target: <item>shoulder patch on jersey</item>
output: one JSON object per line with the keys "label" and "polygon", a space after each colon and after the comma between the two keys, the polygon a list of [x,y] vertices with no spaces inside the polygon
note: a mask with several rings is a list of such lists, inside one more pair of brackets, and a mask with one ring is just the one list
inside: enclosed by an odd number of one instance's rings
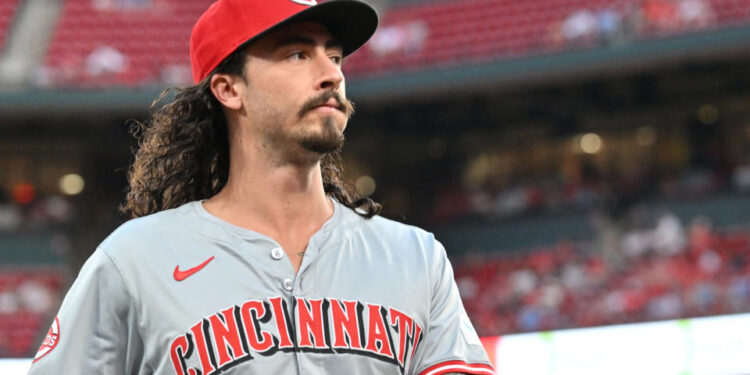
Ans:
{"label": "shoulder patch on jersey", "polygon": [[57,345],[59,341],[60,337],[60,328],[59,321],[56,316],[46,336],[38,350],[32,362],[36,362],[54,349]]}

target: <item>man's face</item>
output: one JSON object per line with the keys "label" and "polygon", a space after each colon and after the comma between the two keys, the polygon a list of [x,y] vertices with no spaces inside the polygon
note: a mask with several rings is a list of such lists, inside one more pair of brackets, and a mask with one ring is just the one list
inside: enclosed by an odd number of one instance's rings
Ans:
{"label": "man's face", "polygon": [[299,162],[319,159],[322,154],[338,150],[343,145],[344,137],[343,132],[353,111],[352,105],[345,98],[344,76],[341,71],[342,48],[325,27],[314,22],[304,22],[278,30],[254,42],[249,48],[245,66],[246,90],[243,101],[251,131],[258,136],[267,152],[286,161]]}

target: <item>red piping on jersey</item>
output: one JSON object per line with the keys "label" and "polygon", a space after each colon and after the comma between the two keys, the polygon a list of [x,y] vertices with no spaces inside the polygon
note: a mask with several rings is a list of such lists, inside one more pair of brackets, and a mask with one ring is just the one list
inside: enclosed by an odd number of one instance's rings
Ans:
{"label": "red piping on jersey", "polygon": [[491,365],[479,363],[471,364],[458,360],[448,361],[431,366],[418,374],[420,375],[439,375],[454,372],[467,374],[490,375],[494,375],[495,373],[493,368]]}
{"label": "red piping on jersey", "polygon": [[211,257],[199,265],[195,267],[183,271],[179,270],[179,265],[176,266],[173,273],[173,277],[178,281],[181,281],[199,271],[216,257],[212,256]]}

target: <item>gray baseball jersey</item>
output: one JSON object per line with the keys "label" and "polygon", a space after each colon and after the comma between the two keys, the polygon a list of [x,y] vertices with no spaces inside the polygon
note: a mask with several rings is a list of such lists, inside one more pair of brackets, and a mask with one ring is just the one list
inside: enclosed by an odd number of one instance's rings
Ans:
{"label": "gray baseball jersey", "polygon": [[31,367],[30,374],[174,374],[182,375],[239,374],[442,374],[453,372],[490,375],[494,373],[482,346],[464,311],[444,249],[429,232],[379,217],[367,220],[335,201],[334,215],[311,237],[297,275],[279,244],[269,237],[225,222],[208,213],[200,202],[192,202],[177,208],[129,221],[110,235],[87,261],[67,295]]}

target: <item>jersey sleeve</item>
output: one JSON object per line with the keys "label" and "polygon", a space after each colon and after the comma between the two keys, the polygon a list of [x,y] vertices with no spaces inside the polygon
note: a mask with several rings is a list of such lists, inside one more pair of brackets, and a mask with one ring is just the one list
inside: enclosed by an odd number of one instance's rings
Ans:
{"label": "jersey sleeve", "polygon": [[415,363],[411,368],[411,373],[417,375],[436,375],[452,373],[494,375],[494,370],[480,341],[464,309],[454,278],[452,268],[448,260],[443,245],[434,239],[434,265],[429,317],[421,344],[415,356]]}
{"label": "jersey sleeve", "polygon": [[137,326],[137,315],[134,303],[122,275],[110,257],[103,249],[99,248],[85,263],[78,276],[66,295],[49,331],[32,363],[29,375],[50,374],[135,374],[139,372],[138,365],[142,356],[142,343]]}

